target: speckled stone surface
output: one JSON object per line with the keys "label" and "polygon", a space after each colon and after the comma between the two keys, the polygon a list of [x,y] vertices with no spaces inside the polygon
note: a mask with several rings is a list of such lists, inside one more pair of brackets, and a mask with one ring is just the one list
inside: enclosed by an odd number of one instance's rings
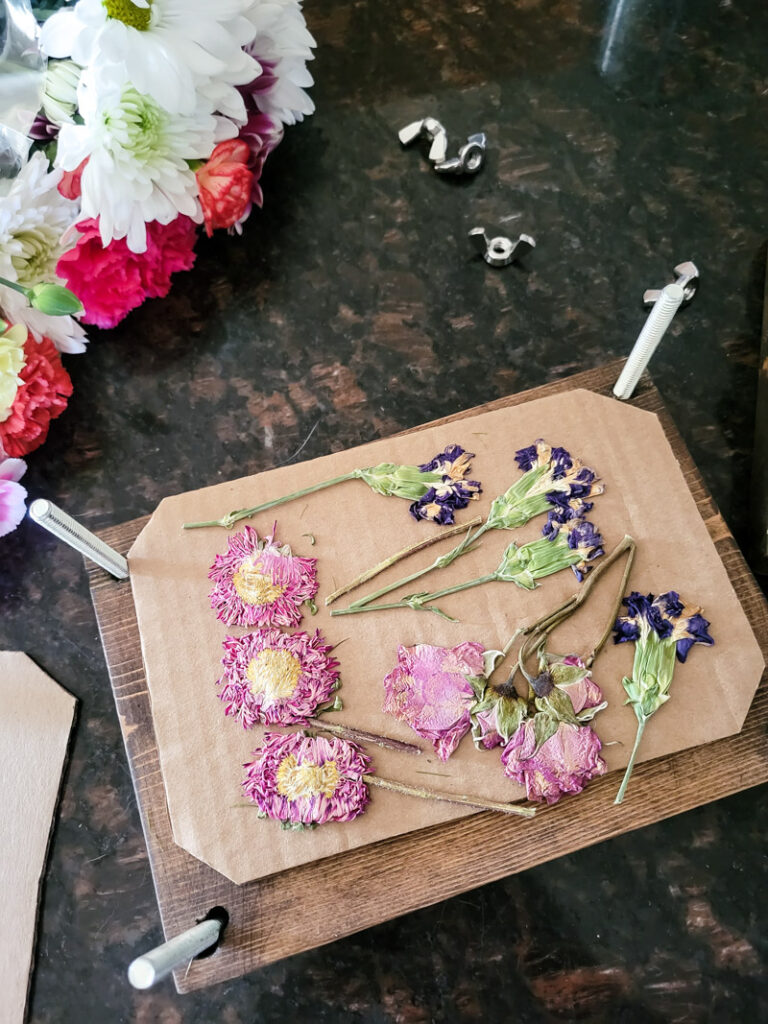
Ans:
{"label": "speckled stone surface", "polygon": [[[737,540],[745,541],[768,208],[768,15],[764,0],[622,0],[621,4],[584,0],[423,0],[401,4],[313,0],[306,14],[319,42],[315,117],[290,132],[265,169],[266,208],[252,217],[242,238],[202,241],[195,270],[179,278],[168,300],[150,302],[110,333],[93,332],[88,355],[67,359],[76,394],[24,478],[32,496],[49,496],[93,528],[147,514],[163,496],[280,464],[340,449],[626,354],[643,321],[642,291],[663,284],[675,262],[694,257],[703,272],[700,295],[678,318],[653,361],[653,376]],[[128,988],[124,970],[134,955],[162,939],[151,878],[81,559],[27,523],[0,544],[0,642],[25,651],[82,701],[46,881],[31,1005],[33,1022],[384,1022],[715,1021],[761,1019],[767,997],[765,790],[752,790],[203,992],[179,998],[169,982],[141,995]],[[400,149],[396,129],[429,112],[444,121],[453,139],[483,129],[491,140],[487,167],[471,181],[438,178],[417,148]],[[522,267],[493,270],[473,255],[465,234],[474,224],[536,236],[537,248]]]}

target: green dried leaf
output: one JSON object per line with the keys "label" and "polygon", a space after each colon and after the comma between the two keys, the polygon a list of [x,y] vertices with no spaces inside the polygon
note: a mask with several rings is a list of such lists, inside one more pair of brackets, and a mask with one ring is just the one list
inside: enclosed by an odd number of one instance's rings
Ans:
{"label": "green dried leaf", "polygon": [[499,733],[505,742],[509,741],[527,716],[527,706],[525,701],[520,698],[501,697],[498,701],[497,711],[496,715]]}
{"label": "green dried leaf", "polygon": [[566,722],[574,725],[578,725],[579,721],[574,711],[573,704],[567,693],[555,687],[550,693],[541,700],[543,706],[543,710],[552,715],[557,721]]}
{"label": "green dried leaf", "polygon": [[467,680],[470,684],[477,700],[482,702],[486,689],[486,680],[484,677],[472,676],[466,676]]}
{"label": "green dried leaf", "polygon": [[571,666],[560,664],[551,664],[549,670],[556,685],[566,685],[578,682],[589,676],[590,670],[585,668],[581,668],[575,665]]}
{"label": "green dried leaf", "polygon": [[559,722],[546,712],[540,712],[534,716],[534,726],[535,748],[534,752],[535,754],[547,740],[556,733],[559,727]]}
{"label": "green dried leaf", "polygon": [[494,670],[498,662],[505,657],[503,651],[493,650],[486,650],[483,655],[484,673],[485,679],[488,679]]}

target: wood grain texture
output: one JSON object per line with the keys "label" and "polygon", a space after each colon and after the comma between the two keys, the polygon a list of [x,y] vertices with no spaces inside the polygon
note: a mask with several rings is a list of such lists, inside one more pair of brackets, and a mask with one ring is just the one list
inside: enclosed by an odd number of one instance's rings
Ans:
{"label": "wood grain texture", "polygon": [[[519,821],[486,812],[335,856],[239,887],[174,845],[165,800],[130,583],[116,581],[88,562],[91,591],[138,800],[165,933],[168,937],[186,929],[215,905],[225,906],[231,918],[220,950],[176,975],[177,990],[186,992],[234,977],[273,961],[328,942],[475,887],[768,780],[768,698],[765,673],[740,735],[643,764],[635,770],[630,797],[622,807],[612,806],[618,780],[614,775],[593,781],[580,797],[540,811],[534,821]],[[768,651],[768,606],[648,376],[644,376],[631,404],[658,415],[692,494],[765,655]],[[620,361],[446,418],[444,422],[578,388],[609,395],[622,365]],[[142,518],[100,532],[101,538],[125,554],[148,519]]]}

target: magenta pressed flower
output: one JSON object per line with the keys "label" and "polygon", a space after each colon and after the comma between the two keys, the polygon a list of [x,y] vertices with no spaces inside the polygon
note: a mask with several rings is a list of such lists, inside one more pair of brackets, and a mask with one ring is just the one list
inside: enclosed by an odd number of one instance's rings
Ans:
{"label": "magenta pressed flower", "polygon": [[258,806],[261,815],[283,822],[285,827],[313,826],[330,822],[347,822],[362,814],[370,798],[364,779],[371,761],[356,743],[338,738],[309,737],[301,733],[285,734],[265,733],[262,747],[254,751],[254,761],[245,765],[246,775],[243,785],[246,796]]}
{"label": "magenta pressed flower", "polygon": [[536,749],[535,715],[521,724],[504,749],[502,759],[505,774],[521,785],[525,785],[528,799],[535,801],[545,800],[549,804],[556,803],[563,794],[573,794],[581,792],[588,781],[606,772],[606,764],[600,756],[601,742],[590,726],[559,722],[557,730]]}
{"label": "magenta pressed flower", "polygon": [[383,710],[409,725],[417,734],[431,741],[438,756],[446,761],[470,727],[470,710],[477,698],[471,680],[482,678],[484,673],[483,646],[475,642],[464,642],[453,648],[444,648],[428,645],[398,648],[398,666],[384,678],[385,697]]}
{"label": "magenta pressed flower", "polygon": [[220,620],[226,624],[251,627],[276,625],[291,626],[298,624],[302,616],[301,604],[312,600],[318,589],[316,574],[316,559],[295,556],[288,545],[277,545],[273,534],[260,540],[257,531],[251,527],[247,527],[228,538],[228,551],[217,556],[208,576],[215,583],[210,595],[211,605]]}
{"label": "magenta pressed flower", "polygon": [[235,718],[247,729],[259,722],[271,725],[303,724],[317,712],[318,707],[328,701],[338,686],[339,664],[330,654],[332,647],[324,643],[318,630],[313,637],[304,632],[289,634],[274,628],[266,628],[238,637],[228,637],[222,642],[226,654],[222,660],[224,672],[219,682],[221,699],[227,703],[225,714]]}

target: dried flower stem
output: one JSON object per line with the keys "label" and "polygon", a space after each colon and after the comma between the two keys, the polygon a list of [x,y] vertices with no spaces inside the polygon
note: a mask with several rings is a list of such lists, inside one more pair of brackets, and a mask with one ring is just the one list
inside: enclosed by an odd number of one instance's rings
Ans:
{"label": "dried flower stem", "polygon": [[416,745],[364,730],[338,723],[330,723],[324,720],[312,720],[305,728],[314,731],[325,731],[342,737],[361,742],[371,743],[381,747],[413,755],[421,755],[423,749]]}
{"label": "dried flower stem", "polygon": [[643,717],[638,719],[638,726],[635,741],[629,762],[626,769],[620,788],[614,802],[615,805],[622,804],[628,783],[633,770],[636,757],[648,718]]}
{"label": "dried flower stem", "polygon": [[525,678],[529,678],[523,663],[532,653],[534,649],[545,641],[551,632],[574,613],[584,602],[602,574],[606,572],[615,561],[627,553],[627,561],[614,604],[604,632],[585,661],[585,667],[590,668],[598,654],[608,639],[619,611],[633,563],[636,549],[635,541],[628,534],[603,560],[599,566],[595,568],[577,592],[556,608],[519,632],[527,636],[518,653],[518,663],[506,682],[511,684],[517,671],[521,671]]}
{"label": "dried flower stem", "polygon": [[[433,535],[405,548],[359,575],[355,579],[336,590],[325,599],[326,606],[331,605],[337,599],[373,578],[385,570],[403,559],[444,539],[455,535],[463,531],[469,531],[482,522],[482,516],[478,516],[466,523],[456,525],[439,533]],[[371,595],[367,600],[371,600],[377,595]]]}
{"label": "dried flower stem", "polygon": [[482,809],[494,810],[498,812],[530,818],[534,817],[536,812],[534,808],[511,803],[498,802],[479,797],[469,796],[413,787],[366,773],[362,778],[368,784],[399,793],[423,799],[429,799],[466,805]]}
{"label": "dried flower stem", "polygon": [[337,484],[358,478],[358,470],[348,473],[266,502],[248,509],[237,510],[229,513],[218,520],[186,523],[182,524],[184,529],[193,529],[206,527],[217,526],[229,529],[239,521],[293,500]]}

